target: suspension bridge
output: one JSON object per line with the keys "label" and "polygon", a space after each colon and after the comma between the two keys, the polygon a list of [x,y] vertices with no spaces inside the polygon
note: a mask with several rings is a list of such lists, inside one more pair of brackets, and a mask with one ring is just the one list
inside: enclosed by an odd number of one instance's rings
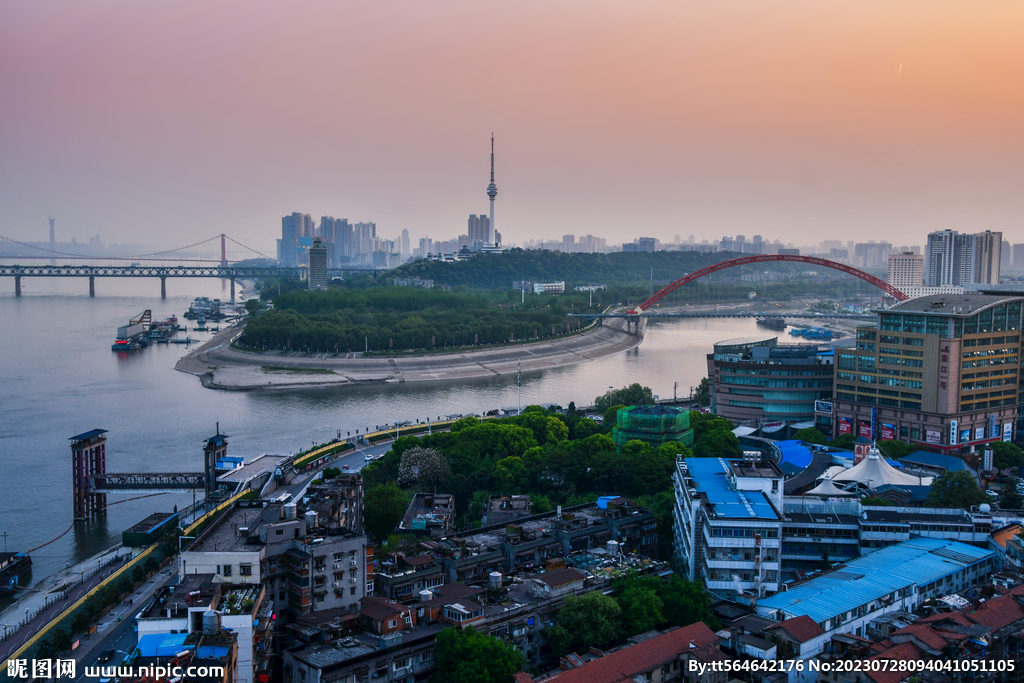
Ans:
{"label": "suspension bridge", "polygon": [[[0,235],[0,259],[50,259],[50,265],[0,265],[0,276],[14,276],[16,297],[22,294],[22,277],[87,277],[89,281],[89,295],[95,297],[95,277],[141,278],[159,278],[161,282],[161,297],[166,298],[166,278],[220,278],[231,282],[231,301],[235,298],[235,280],[266,278],[281,278],[304,279],[309,271],[307,267],[279,267],[275,259],[241,243],[222,233],[203,241],[175,249],[138,255],[116,256],[63,252],[17,241]],[[343,276],[345,271],[376,270],[380,268],[370,265],[354,264],[339,268],[328,268],[328,276]],[[75,264],[57,265],[56,260],[83,261],[131,261],[129,266]],[[18,246],[15,254],[7,255],[14,250],[9,245]],[[186,264],[212,263],[217,265],[184,265]],[[141,265],[147,261],[160,263],[151,265]]]}

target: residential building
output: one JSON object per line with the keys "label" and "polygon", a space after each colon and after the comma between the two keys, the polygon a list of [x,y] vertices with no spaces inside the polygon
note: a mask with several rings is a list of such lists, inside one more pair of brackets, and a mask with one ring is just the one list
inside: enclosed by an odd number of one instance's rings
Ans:
{"label": "residential building", "polygon": [[862,268],[876,268],[886,264],[892,251],[892,244],[885,242],[878,243],[874,242],[856,244],[854,248],[853,265]]}
{"label": "residential building", "polygon": [[480,215],[470,214],[468,221],[468,240],[471,251],[479,251],[490,239],[490,218],[486,215]]}
{"label": "residential building", "polygon": [[417,492],[407,508],[406,514],[396,530],[396,533],[411,533],[419,535],[427,535],[431,537],[442,537],[451,535],[454,529],[455,507],[454,497],[449,494],[436,494]]}
{"label": "residential building", "polygon": [[760,454],[753,454],[747,459],[701,458],[677,458],[673,481],[675,492],[674,521],[674,554],[683,567],[685,577],[691,580],[703,580],[712,593],[728,596],[747,595],[756,598],[779,590],[784,475],[775,463],[761,459]]}
{"label": "residential building", "polygon": [[495,525],[511,523],[532,515],[532,506],[529,495],[512,495],[510,496],[493,496],[489,498],[486,510],[482,518],[482,525]]}
{"label": "residential building", "polygon": [[971,235],[964,235],[952,230],[945,230],[929,233],[925,253],[926,259],[925,267],[926,271],[925,284],[929,286],[940,286],[949,285],[960,286],[971,281],[972,256],[974,243]]}
{"label": "residential building", "polygon": [[999,285],[1000,280],[1002,233],[998,232],[984,231],[984,232],[973,235],[971,274],[971,283]]}
{"label": "residential building", "polygon": [[647,237],[640,237],[637,242],[637,252],[650,252],[652,253],[656,251],[657,241],[655,238]]}
{"label": "residential building", "polygon": [[634,637],[626,645],[604,652],[594,649],[582,655],[572,654],[562,659],[560,669],[553,673],[536,677],[524,672],[515,675],[515,683],[620,683],[624,681],[643,681],[653,683],[670,683],[686,681],[690,683],[723,683],[730,678],[724,670],[712,672],[709,665],[703,675],[695,675],[689,662],[707,665],[724,661],[729,657],[719,648],[720,638],[701,621],[687,626],[672,629],[662,633],[653,632]]}
{"label": "residential building", "polygon": [[726,340],[715,344],[712,353],[706,356],[711,389],[711,411],[738,424],[780,431],[788,424],[816,423],[816,402],[831,400],[833,393],[833,354],[830,348],[816,344],[778,345],[778,337],[757,337]]}
{"label": "residential building", "polygon": [[328,253],[327,246],[320,237],[314,237],[312,246],[308,250],[309,271],[308,274],[308,290],[327,290],[329,281],[327,275]]}
{"label": "residential building", "polygon": [[886,438],[882,432],[900,440],[924,444],[945,452],[973,449],[988,442],[1013,439],[1019,403],[1020,337],[1023,296],[971,293],[960,295],[937,295],[903,302],[890,309],[878,311],[878,323],[858,327],[856,348],[836,349],[834,412],[838,434],[852,433],[870,438]]}
{"label": "residential building", "polygon": [[910,252],[904,252],[900,254],[893,254],[888,257],[888,283],[901,290],[905,288],[924,286],[924,256]]}

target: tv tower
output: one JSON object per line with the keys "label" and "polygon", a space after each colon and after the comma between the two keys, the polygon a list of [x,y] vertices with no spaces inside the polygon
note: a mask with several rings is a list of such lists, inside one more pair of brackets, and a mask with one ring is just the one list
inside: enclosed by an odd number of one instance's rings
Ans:
{"label": "tv tower", "polygon": [[495,244],[494,202],[497,194],[497,190],[494,179],[494,136],[492,132],[491,143],[491,162],[490,183],[487,189],[487,194],[490,200],[489,232],[488,237],[488,242],[493,245]]}

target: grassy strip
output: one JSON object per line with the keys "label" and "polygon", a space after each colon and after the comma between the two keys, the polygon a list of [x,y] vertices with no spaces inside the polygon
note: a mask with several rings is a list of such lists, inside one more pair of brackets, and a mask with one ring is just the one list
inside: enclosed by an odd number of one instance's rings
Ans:
{"label": "grassy strip", "polygon": [[301,368],[278,366],[262,365],[261,368],[263,372],[268,373],[283,372],[297,374],[336,374],[333,370],[322,368]]}

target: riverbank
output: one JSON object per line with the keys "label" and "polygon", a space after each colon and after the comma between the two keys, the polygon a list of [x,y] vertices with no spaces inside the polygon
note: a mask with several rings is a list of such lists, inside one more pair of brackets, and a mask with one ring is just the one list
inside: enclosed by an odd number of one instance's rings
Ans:
{"label": "riverbank", "polygon": [[476,348],[458,352],[393,358],[364,358],[361,352],[334,357],[324,354],[313,356],[296,352],[251,352],[233,348],[230,343],[242,331],[239,325],[223,331],[178,362],[176,370],[198,376],[206,388],[234,391],[258,391],[347,386],[399,382],[435,382],[517,374],[521,363],[522,371],[544,370],[587,362],[632,349],[642,342],[646,321],[641,321],[639,334],[628,333],[623,319],[605,319],[604,323],[586,332],[555,340]]}

